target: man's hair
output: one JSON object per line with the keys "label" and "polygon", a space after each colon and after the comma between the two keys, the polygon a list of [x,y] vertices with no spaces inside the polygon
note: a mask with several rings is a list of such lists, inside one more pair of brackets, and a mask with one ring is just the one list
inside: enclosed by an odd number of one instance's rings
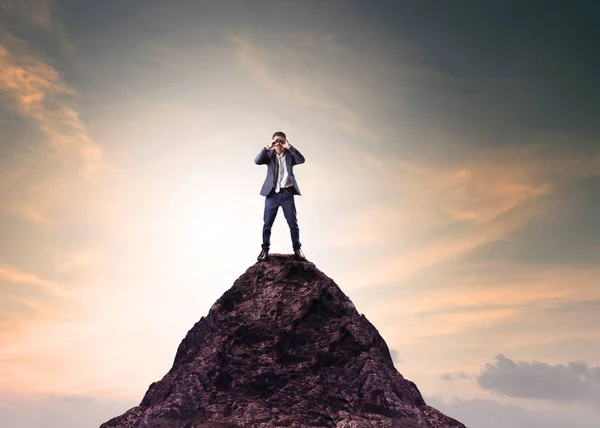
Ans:
{"label": "man's hair", "polygon": [[276,138],[274,137],[279,136],[282,137],[285,141],[286,137],[286,134],[284,132],[278,131],[273,134],[272,138]]}

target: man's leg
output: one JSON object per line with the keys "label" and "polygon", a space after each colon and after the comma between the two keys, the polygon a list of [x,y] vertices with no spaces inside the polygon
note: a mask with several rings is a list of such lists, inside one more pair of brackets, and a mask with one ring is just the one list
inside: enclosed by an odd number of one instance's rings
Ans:
{"label": "man's leg", "polygon": [[265,198],[264,217],[263,215],[264,222],[262,235],[263,239],[262,248],[269,250],[270,244],[271,228],[273,224],[278,210],[279,204],[279,195],[273,192],[272,192]]}
{"label": "man's leg", "polygon": [[299,249],[301,245],[299,238],[299,228],[297,220],[296,209],[295,205],[294,196],[292,193],[286,193],[283,197],[282,204],[282,208],[287,222],[290,229],[290,233],[294,250]]}

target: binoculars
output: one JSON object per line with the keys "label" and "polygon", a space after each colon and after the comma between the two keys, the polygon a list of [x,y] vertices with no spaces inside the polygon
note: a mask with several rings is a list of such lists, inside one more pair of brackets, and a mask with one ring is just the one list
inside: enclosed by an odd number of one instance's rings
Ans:
{"label": "binoculars", "polygon": [[279,138],[277,139],[276,139],[274,143],[279,144],[285,144],[285,141],[283,139]]}

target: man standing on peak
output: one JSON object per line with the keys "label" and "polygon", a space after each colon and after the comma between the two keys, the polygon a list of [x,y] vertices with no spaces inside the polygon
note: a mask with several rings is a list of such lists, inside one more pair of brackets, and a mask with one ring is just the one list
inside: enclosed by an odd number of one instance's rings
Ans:
{"label": "man standing on peak", "polygon": [[299,238],[299,229],[296,214],[294,195],[301,195],[300,191],[293,172],[293,165],[305,163],[305,158],[297,149],[290,145],[284,132],[275,132],[272,137],[272,141],[263,148],[254,160],[257,165],[266,164],[268,168],[266,178],[260,192],[265,197],[264,220],[262,239],[262,250],[257,259],[261,261],[267,259],[269,252],[271,231],[279,206],[281,206],[290,230],[294,253],[297,259],[304,260],[305,257],[301,249],[301,244]]}

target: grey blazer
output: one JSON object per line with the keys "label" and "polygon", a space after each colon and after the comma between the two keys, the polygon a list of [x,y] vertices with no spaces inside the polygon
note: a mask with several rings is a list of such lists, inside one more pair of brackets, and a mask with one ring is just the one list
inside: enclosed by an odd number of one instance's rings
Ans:
{"label": "grey blazer", "polygon": [[[266,164],[268,168],[267,171],[267,175],[260,192],[261,196],[267,196],[275,186],[278,172],[278,166],[276,156],[276,151],[273,149],[268,150],[264,146],[254,161],[257,165]],[[296,149],[292,146],[288,149],[284,147],[284,151],[286,154],[286,165],[289,176],[295,190],[295,194],[301,195],[301,193],[295,178],[292,166],[306,162],[304,156]]]}

